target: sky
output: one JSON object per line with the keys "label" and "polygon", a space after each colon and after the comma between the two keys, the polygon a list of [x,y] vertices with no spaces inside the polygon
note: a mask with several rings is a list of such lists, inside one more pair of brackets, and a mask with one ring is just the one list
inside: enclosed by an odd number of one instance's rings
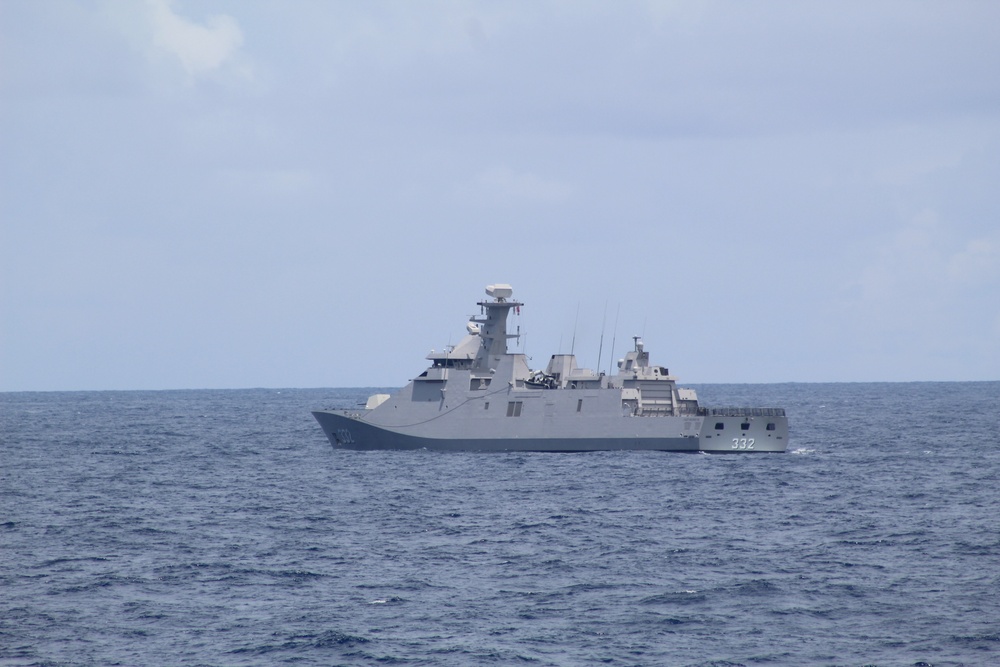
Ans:
{"label": "sky", "polygon": [[359,2],[219,0],[0,0],[0,391],[401,386],[426,368],[425,354],[460,340],[488,284],[509,282],[524,305],[516,322],[532,368],[544,368],[551,353],[574,351],[581,365],[607,371],[640,334],[654,364],[667,366],[683,383],[722,383],[1000,380],[1000,3],[988,1],[700,2]]}

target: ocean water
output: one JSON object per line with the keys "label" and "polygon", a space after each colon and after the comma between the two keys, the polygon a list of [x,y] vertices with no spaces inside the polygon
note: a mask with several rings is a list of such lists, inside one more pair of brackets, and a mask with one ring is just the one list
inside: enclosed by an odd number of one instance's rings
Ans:
{"label": "ocean water", "polygon": [[725,456],[656,453],[512,454],[334,451],[308,410],[353,405],[371,393],[366,389],[31,393],[0,393],[0,665],[1000,665],[1000,382],[979,383],[699,385],[703,405],[784,405],[792,423],[789,453]]}

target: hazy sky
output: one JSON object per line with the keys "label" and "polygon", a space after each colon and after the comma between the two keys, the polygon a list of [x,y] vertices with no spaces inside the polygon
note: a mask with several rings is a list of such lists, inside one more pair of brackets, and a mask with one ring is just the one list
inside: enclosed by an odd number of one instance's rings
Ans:
{"label": "hazy sky", "polygon": [[0,0],[0,390],[399,386],[423,370],[427,351],[459,341],[487,283],[508,282],[525,305],[519,320],[533,369],[574,346],[582,365],[596,366],[603,324],[602,369],[641,333],[654,360],[689,382],[1000,380],[1000,2],[338,2]]}

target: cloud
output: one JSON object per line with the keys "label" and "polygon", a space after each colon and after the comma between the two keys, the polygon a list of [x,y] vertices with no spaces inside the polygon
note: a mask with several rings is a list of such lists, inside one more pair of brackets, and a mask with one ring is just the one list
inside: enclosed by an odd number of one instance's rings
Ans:
{"label": "cloud", "polygon": [[1000,362],[995,341],[1000,329],[1000,307],[995,296],[1000,292],[1000,232],[975,230],[951,214],[927,207],[907,219],[889,234],[856,239],[858,244],[868,246],[867,259],[853,272],[848,261],[842,266],[850,286],[847,296],[820,319],[815,338],[824,341],[822,347],[838,363],[824,369],[828,376],[841,372],[839,379],[856,380],[889,378],[895,380],[934,379],[983,379],[994,377]]}
{"label": "cloud", "polygon": [[1000,243],[997,239],[985,238],[970,240],[961,251],[955,253],[948,258],[946,274],[951,284],[971,286],[976,286],[995,281],[1000,274]]}
{"label": "cloud", "polygon": [[936,242],[937,230],[937,216],[933,211],[925,210],[912,218],[906,226],[897,230],[876,249],[876,257],[860,272],[856,284],[860,289],[860,302],[875,303],[893,301],[915,292],[926,293],[926,290],[935,288],[934,274],[939,274],[943,261],[940,248]]}
{"label": "cloud", "polygon": [[[468,281],[512,281],[532,304],[563,304],[567,290],[617,302],[638,321],[618,330],[667,337],[699,380],[987,379],[999,377],[1000,212],[1000,59],[983,57],[1000,41],[1000,3],[852,3],[842,4],[646,3],[392,3],[151,0],[0,2],[0,93],[5,131],[0,170],[0,302],[11,337],[0,346],[0,388],[128,387],[138,382],[116,355],[117,330],[133,321],[136,287],[173,306],[155,319],[167,340],[186,341],[166,356],[149,344],[163,371],[151,370],[140,386],[179,386],[175,369],[190,368],[185,383],[234,387],[254,376],[296,384],[393,382],[452,322],[385,308],[386,296],[399,285],[448,298],[460,315],[468,304],[469,282],[453,280],[453,264],[420,261],[441,254],[442,242],[501,228],[519,251],[474,257]],[[227,347],[198,338],[200,322],[218,322],[219,292],[237,311],[260,314],[251,327],[234,315],[226,331],[248,332],[247,375],[234,376],[228,363],[194,365],[181,348]],[[324,351],[358,348],[358,332],[398,317],[415,322],[415,353],[386,337],[391,354],[380,367]],[[540,256],[600,258],[615,254],[612,242],[636,247],[627,271],[584,271],[561,277],[538,269]],[[329,308],[303,308],[290,319],[283,300],[260,304],[260,284],[300,296],[303,284],[328,287]],[[553,350],[574,314],[536,319],[531,334],[535,351]],[[75,329],[48,325],[93,312],[94,329],[85,346]],[[272,360],[300,353],[305,374]],[[341,312],[351,312],[360,327],[337,327]],[[203,284],[212,287],[199,302],[189,297]],[[150,265],[142,280],[122,279]],[[674,285],[678,294],[663,296],[659,285]],[[92,346],[85,360],[70,352]]]}
{"label": "cloud", "polygon": [[236,21],[228,15],[213,16],[208,18],[204,26],[188,20],[174,13],[170,0],[148,0],[154,31],[154,45],[163,51],[177,58],[189,75],[196,76],[218,69],[233,59],[243,42],[243,35]]}
{"label": "cloud", "polygon": [[961,166],[962,158],[961,149],[952,147],[950,153],[945,155],[926,155],[918,157],[908,157],[876,171],[874,177],[877,182],[892,186],[905,186],[917,184],[923,180],[948,171],[953,171]]}
{"label": "cloud", "polygon": [[[933,377],[977,376],[997,367],[995,336],[1000,318],[996,297],[1000,289],[1000,232],[972,233],[949,221],[943,221],[934,211],[927,209],[915,216],[876,247],[867,265],[853,279],[853,295],[842,303],[842,335],[858,350],[879,350],[879,365],[900,369],[920,358],[926,362],[919,367]],[[854,374],[864,378],[864,369],[856,368]]]}
{"label": "cloud", "polygon": [[507,167],[496,167],[479,174],[478,181],[479,187],[498,198],[552,203],[564,201],[572,195],[574,189],[569,184],[553,179],[547,179],[530,172],[517,172]]}
{"label": "cloud", "polygon": [[876,258],[860,274],[857,284],[860,289],[861,301],[871,303],[906,302],[919,295],[953,298],[955,294],[989,286],[1000,277],[1000,235],[994,233],[979,238],[963,239],[955,237],[960,233],[958,229],[942,224],[934,211],[928,209],[917,214],[878,249]]}
{"label": "cloud", "polygon": [[313,172],[303,169],[278,169],[262,170],[240,169],[222,169],[216,175],[217,181],[231,191],[246,197],[285,197],[300,196],[316,189],[318,180]]}

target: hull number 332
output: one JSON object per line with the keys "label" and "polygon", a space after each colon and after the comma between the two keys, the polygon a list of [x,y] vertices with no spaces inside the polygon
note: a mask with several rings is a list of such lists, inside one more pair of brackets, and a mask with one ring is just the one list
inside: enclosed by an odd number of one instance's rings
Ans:
{"label": "hull number 332", "polygon": [[732,438],[732,449],[749,450],[753,449],[755,440],[754,438]]}

